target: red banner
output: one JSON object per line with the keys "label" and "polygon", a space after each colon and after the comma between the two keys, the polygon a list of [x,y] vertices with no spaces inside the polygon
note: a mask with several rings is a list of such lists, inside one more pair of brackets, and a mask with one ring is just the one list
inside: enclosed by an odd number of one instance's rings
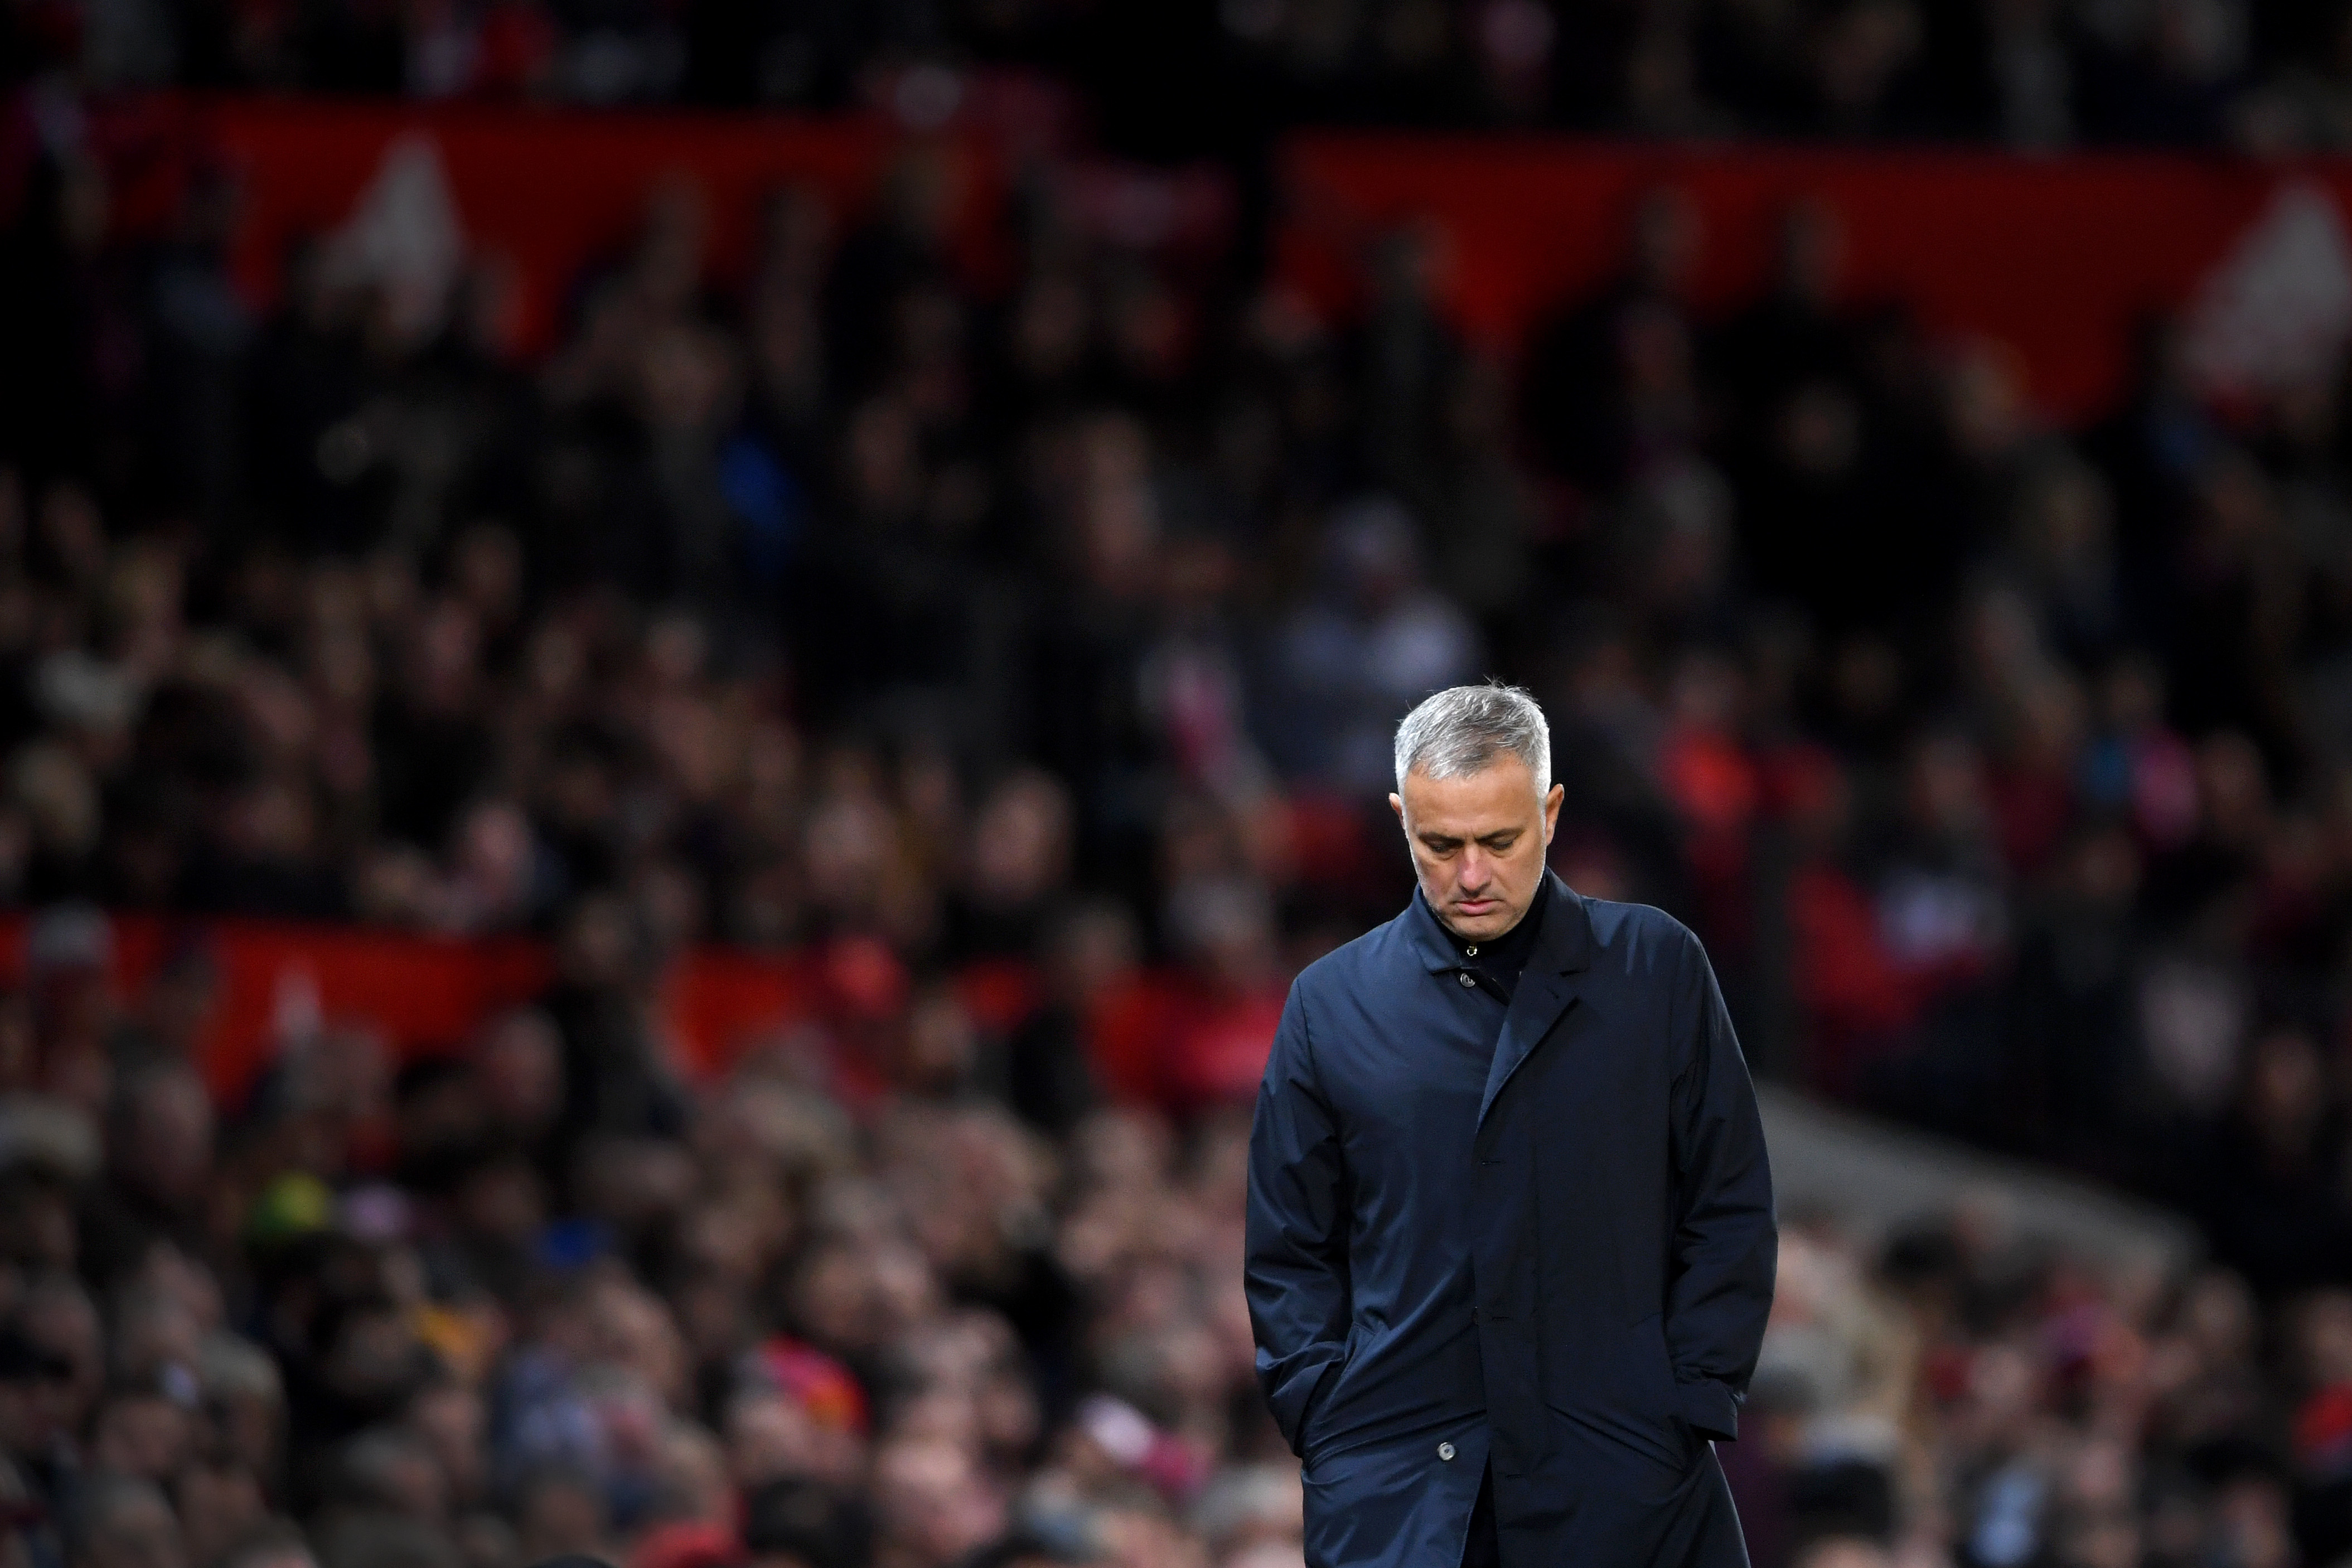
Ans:
{"label": "red banner", "polygon": [[[2095,414],[2121,384],[2133,322],[2150,310],[2201,311],[2232,344],[2289,342],[2341,328],[2352,312],[2352,265],[2340,216],[2352,196],[2352,162],[2271,163],[2137,153],[2031,159],[1990,153],[1610,146],[1550,140],[1333,132],[1296,137],[1283,153],[1288,205],[1277,248],[1284,276],[1328,309],[1345,311],[1359,300],[1368,244],[1397,225],[1416,224],[1437,237],[1444,296],[1465,329],[1507,350],[1550,310],[1599,286],[1621,262],[1630,210],[1645,191],[1669,186],[1686,195],[1702,223],[1696,303],[1727,310],[1762,286],[1780,214],[1802,200],[1833,211],[1844,230],[1844,293],[1856,302],[1901,298],[1939,335],[1981,334],[2017,351],[2038,402],[2067,419]],[[739,281],[749,268],[765,195],[795,185],[821,195],[840,231],[867,213],[895,161],[912,151],[947,190],[959,258],[977,279],[1000,270],[1003,161],[981,136],[916,145],[879,120],[169,97],[128,102],[96,119],[123,222],[150,228],[168,222],[191,157],[225,165],[239,194],[235,271],[255,300],[271,300],[289,245],[301,236],[384,236],[396,262],[430,270],[435,247],[501,263],[517,287],[513,321],[519,348],[547,348],[583,268],[629,245],[656,191],[682,184],[701,196],[712,277]]]}
{"label": "red banner", "polygon": [[[1779,216],[1799,200],[1822,205],[1841,218],[1845,238],[1844,294],[1857,301],[1901,298],[1936,334],[1979,334],[2006,343],[2022,357],[2033,397],[2053,414],[2074,419],[2096,414],[2117,389],[2127,368],[2131,326],[2144,312],[2209,303],[2209,314],[2245,304],[2289,310],[2340,299],[2348,287],[2339,214],[2352,192],[2352,163],[2336,159],[2286,166],[2225,158],[2137,154],[2034,159],[1980,153],[1768,149],[1639,149],[1547,141],[1333,133],[1297,138],[1286,155],[1289,215],[1278,246],[1284,276],[1327,308],[1347,310],[1360,297],[1367,244],[1402,224],[1425,225],[1436,236],[1444,296],[1462,326],[1507,349],[1552,310],[1600,286],[1622,262],[1629,215],[1644,192],[1668,186],[1686,195],[1701,222],[1696,304],[1727,310],[1763,287]],[[2323,198],[2315,229],[2307,201],[2280,216],[2283,198],[2316,193]]]}
{"label": "red banner", "polygon": [[[113,918],[112,985],[132,997],[173,954],[194,953],[211,967],[215,990],[198,1053],[215,1091],[233,1104],[288,1038],[306,1029],[348,1027],[374,1032],[401,1059],[461,1049],[497,1011],[530,1002],[550,985],[553,968],[545,944],[523,937],[470,941],[404,935],[360,929],[233,920],[188,921],[143,914]],[[810,956],[703,949],[683,956],[662,980],[658,1020],[686,1070],[699,1076],[721,1071],[753,1038],[806,1016],[815,1003]],[[26,920],[0,916],[0,979],[22,983]]]}
{"label": "red banner", "polygon": [[550,345],[568,291],[590,260],[621,253],[635,235],[651,195],[667,185],[682,184],[702,198],[712,277],[740,281],[751,265],[764,197],[786,187],[803,186],[825,199],[837,234],[869,211],[894,161],[911,153],[929,161],[925,172],[943,183],[960,260],[982,274],[993,265],[1002,180],[993,157],[974,140],[911,143],[887,124],[860,117],[820,120],[667,112],[588,112],[386,102],[220,99],[157,100],[135,118],[142,123],[169,121],[178,149],[218,161],[234,179],[241,209],[234,267],[239,282],[256,301],[274,299],[279,268],[292,241],[363,226],[372,209],[412,248],[457,242],[465,254],[504,263],[516,285],[517,346],[530,352]]}

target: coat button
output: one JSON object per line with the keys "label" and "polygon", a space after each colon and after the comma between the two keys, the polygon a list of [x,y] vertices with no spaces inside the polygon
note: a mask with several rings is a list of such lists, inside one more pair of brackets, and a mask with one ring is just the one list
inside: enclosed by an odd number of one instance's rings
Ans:
{"label": "coat button", "polygon": [[1449,1441],[1439,1443],[1437,1449],[1437,1455],[1442,1461],[1450,1461],[1454,1458],[1456,1452],[1455,1447]]}
{"label": "coat button", "polygon": [[1466,988],[1475,986],[1475,982],[1472,974],[1466,971],[1463,971],[1459,976],[1460,984]]}

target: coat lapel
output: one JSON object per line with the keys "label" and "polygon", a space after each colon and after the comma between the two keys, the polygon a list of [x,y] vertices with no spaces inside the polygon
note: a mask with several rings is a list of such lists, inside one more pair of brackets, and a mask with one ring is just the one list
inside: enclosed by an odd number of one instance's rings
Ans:
{"label": "coat lapel", "polygon": [[1479,1113],[1480,1127],[1508,1080],[1578,999],[1581,974],[1589,968],[1593,940],[1590,917],[1582,899],[1549,872],[1550,900],[1534,952],[1514,993],[1490,1068]]}

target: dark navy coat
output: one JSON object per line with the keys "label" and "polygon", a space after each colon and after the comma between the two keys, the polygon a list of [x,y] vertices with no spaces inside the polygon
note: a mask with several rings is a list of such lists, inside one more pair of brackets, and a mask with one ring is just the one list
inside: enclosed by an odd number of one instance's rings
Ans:
{"label": "dark navy coat", "polygon": [[1251,1150],[1245,1279],[1262,1384],[1282,1431],[1304,1463],[1308,1568],[1454,1568],[1489,1459],[1504,1568],[1743,1568],[1747,1555],[1709,1437],[1732,1438],[1772,1298],[1778,1240],[1766,1152],[1749,1079],[1706,956],[1690,931],[1656,909],[1583,899],[1555,879],[1536,945],[1508,1005],[1464,979],[1463,962],[1424,902],[1312,964],[1293,985],[1257,1100]]}

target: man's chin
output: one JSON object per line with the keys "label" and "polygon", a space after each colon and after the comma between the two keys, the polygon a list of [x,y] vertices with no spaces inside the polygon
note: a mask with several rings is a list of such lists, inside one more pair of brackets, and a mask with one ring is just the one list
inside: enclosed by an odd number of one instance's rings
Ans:
{"label": "man's chin", "polygon": [[1463,939],[1473,942],[1491,939],[1507,933],[1514,922],[1512,912],[1503,904],[1496,902],[1475,912],[1455,906],[1448,910],[1447,924]]}

